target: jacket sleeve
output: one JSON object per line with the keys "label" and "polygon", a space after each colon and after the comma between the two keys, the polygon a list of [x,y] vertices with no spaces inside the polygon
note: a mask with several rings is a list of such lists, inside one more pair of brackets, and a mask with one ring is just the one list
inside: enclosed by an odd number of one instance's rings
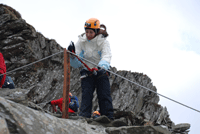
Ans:
{"label": "jacket sleeve", "polygon": [[0,74],[5,74],[3,76],[1,75],[0,83],[0,87],[2,87],[4,84],[6,78],[6,74],[3,73],[6,73],[6,66],[4,58],[2,53],[0,53]]}
{"label": "jacket sleeve", "polygon": [[53,105],[57,105],[62,104],[62,100],[64,99],[61,98],[57,100],[52,100],[51,103]]}
{"label": "jacket sleeve", "polygon": [[[75,56],[71,56],[70,59],[70,65],[75,68],[77,68],[81,67],[82,64],[81,63]],[[77,55],[81,57],[83,57],[84,52],[81,48],[81,43],[79,39],[78,41],[75,45],[75,50]]]}
{"label": "jacket sleeve", "polygon": [[112,56],[109,42],[107,40],[103,43],[101,55],[101,59],[99,63],[98,62],[98,66],[102,67],[107,70],[110,68],[110,64],[111,58]]}

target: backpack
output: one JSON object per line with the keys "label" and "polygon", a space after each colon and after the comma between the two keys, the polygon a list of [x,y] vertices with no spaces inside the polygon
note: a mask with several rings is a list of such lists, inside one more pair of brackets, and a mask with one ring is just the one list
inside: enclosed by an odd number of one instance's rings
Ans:
{"label": "backpack", "polygon": [[77,112],[79,107],[79,105],[78,98],[76,96],[72,96],[71,98],[71,102],[69,104],[69,108],[73,110],[75,112]]}
{"label": "backpack", "polygon": [[2,53],[0,53],[0,74],[4,74],[5,75],[1,75],[0,78],[0,87],[2,87],[4,83],[6,78],[6,74],[3,73],[6,73],[6,67],[4,59]]}
{"label": "backpack", "polygon": [[6,78],[3,86],[1,87],[4,88],[14,89],[15,87],[13,80],[10,78],[12,77],[6,76]]}

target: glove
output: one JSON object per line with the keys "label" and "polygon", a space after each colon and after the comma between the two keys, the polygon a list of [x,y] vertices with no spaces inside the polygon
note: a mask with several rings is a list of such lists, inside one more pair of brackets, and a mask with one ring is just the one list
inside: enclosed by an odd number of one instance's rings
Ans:
{"label": "glove", "polygon": [[68,46],[68,50],[74,53],[75,53],[75,49],[74,42],[71,41],[70,45]]}
{"label": "glove", "polygon": [[47,104],[51,104],[51,101],[50,101],[48,102],[47,103]]}

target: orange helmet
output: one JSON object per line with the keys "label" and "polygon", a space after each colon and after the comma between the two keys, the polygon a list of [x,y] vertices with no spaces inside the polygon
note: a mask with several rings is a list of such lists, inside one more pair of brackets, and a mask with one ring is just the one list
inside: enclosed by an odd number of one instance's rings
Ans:
{"label": "orange helmet", "polygon": [[100,29],[100,21],[98,19],[94,18],[92,18],[88,19],[85,23],[85,27],[84,25],[85,29],[87,28],[96,29]]}

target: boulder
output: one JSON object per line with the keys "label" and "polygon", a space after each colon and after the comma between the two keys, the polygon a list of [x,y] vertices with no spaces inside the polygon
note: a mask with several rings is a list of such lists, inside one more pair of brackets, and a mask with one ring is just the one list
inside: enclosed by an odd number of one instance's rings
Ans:
{"label": "boulder", "polygon": [[15,88],[17,89],[11,89],[13,90],[6,88],[2,88],[0,91],[0,96],[13,101],[17,103],[18,103],[28,106],[28,99],[27,95],[28,91],[25,89]]}
{"label": "boulder", "polygon": [[128,126],[130,127],[126,127],[114,128],[115,127],[106,128],[106,132],[109,134],[170,134],[172,133],[163,128],[159,126]]}
{"label": "boulder", "polygon": [[190,124],[186,123],[182,123],[178,124],[173,127],[173,131],[176,132],[180,132],[178,133],[183,132],[184,132],[190,128]]}

